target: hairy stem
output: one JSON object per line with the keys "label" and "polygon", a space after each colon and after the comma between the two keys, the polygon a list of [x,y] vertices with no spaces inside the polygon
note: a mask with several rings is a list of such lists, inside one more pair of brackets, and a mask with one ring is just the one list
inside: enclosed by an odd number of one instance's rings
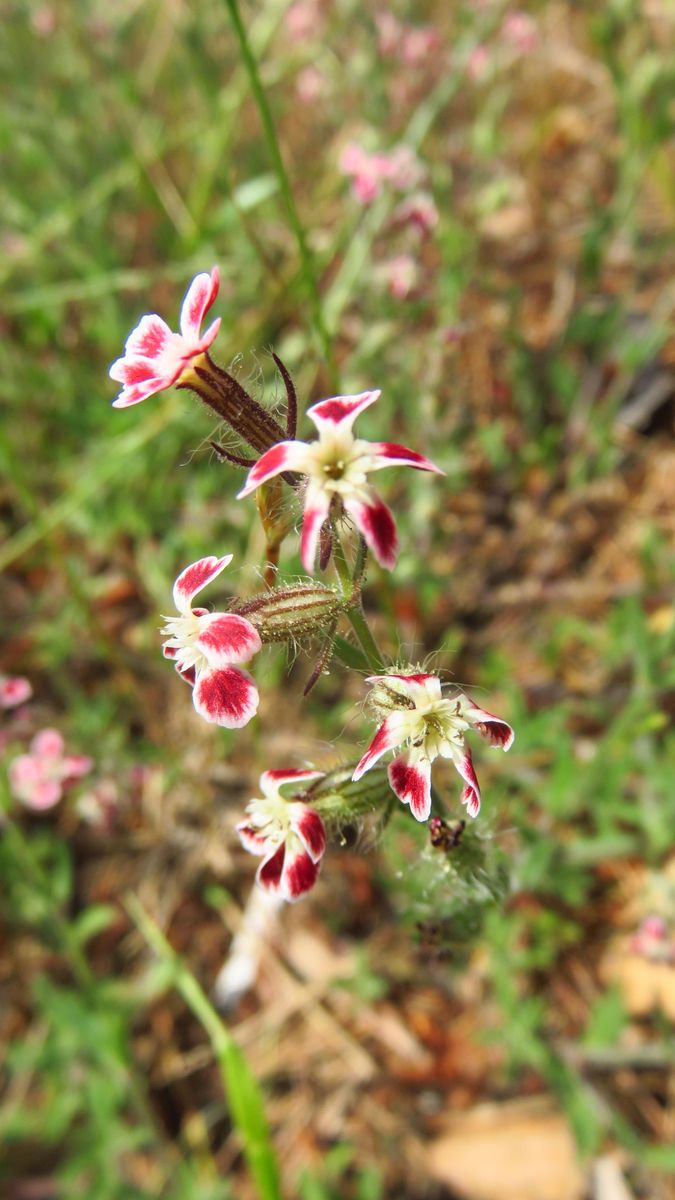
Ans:
{"label": "hairy stem", "polygon": [[[358,639],[366,658],[369,670],[379,673],[384,670],[384,659],[368,624],[361,602],[349,608],[346,614]],[[360,555],[357,555],[356,569],[353,577],[350,570],[341,541],[335,527],[333,533],[333,556],[336,568],[345,597],[354,593],[354,580],[362,576],[363,568],[360,562]]]}

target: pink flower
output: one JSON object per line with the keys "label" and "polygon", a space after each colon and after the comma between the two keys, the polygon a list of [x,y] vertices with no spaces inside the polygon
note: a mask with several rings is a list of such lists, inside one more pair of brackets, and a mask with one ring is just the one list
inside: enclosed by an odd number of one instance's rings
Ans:
{"label": "pink flower", "polygon": [[401,46],[401,56],[404,64],[411,67],[418,66],[424,63],[432,54],[438,50],[440,42],[439,36],[436,30],[428,27],[409,27],[405,29]]}
{"label": "pink flower", "polygon": [[259,884],[267,891],[289,901],[295,901],[312,888],[318,876],[321,860],[326,848],[326,837],[323,822],[319,814],[304,801],[287,800],[279,793],[283,785],[320,778],[323,773],[311,770],[274,770],[264,772],[259,779],[263,797],[251,800],[246,809],[247,819],[236,826],[244,849],[263,858],[256,875]]}
{"label": "pink flower", "polygon": [[450,698],[443,698],[439,677],[426,674],[392,674],[372,677],[369,681],[375,684],[371,698],[376,709],[387,714],[368,749],[359,762],[353,776],[356,781],[389,750],[405,745],[405,752],[393,759],[388,768],[389,781],[394,792],[404,804],[408,804],[417,821],[426,821],[431,811],[431,764],[438,755],[452,760],[464,783],[461,799],[471,817],[476,817],[480,809],[480,791],[469,750],[464,745],[464,735],[469,728],[475,728],[494,745],[509,750],[514,738],[513,730],[506,722],[477,706],[466,696],[460,693]]}
{"label": "pink flower", "polygon": [[352,426],[357,416],[379,398],[380,390],[373,390],[356,395],[336,397],[319,402],[309,409],[307,414],[316,426],[319,436],[314,442],[282,441],[263,454],[250,472],[245,485],[237,498],[242,498],[276,475],[288,471],[307,475],[301,543],[301,559],[306,571],[312,574],[321,527],[328,518],[334,505],[348,513],[380,565],[392,569],[397,558],[398,542],[395,523],[391,513],[367,482],[368,474],[389,466],[400,465],[442,474],[441,470],[423,456],[398,444],[383,442],[372,443],[353,437]]}
{"label": "pink flower", "polygon": [[296,92],[300,100],[304,103],[310,104],[321,97],[326,91],[326,77],[316,65],[308,65],[299,72],[296,81]]}
{"label": "pink flower", "polygon": [[218,332],[221,321],[218,317],[202,336],[200,332],[203,319],[216,298],[219,287],[219,270],[214,266],[210,275],[203,272],[194,278],[185,297],[180,314],[180,333],[174,333],[160,316],[155,314],[145,315],[127,339],[124,356],[113,363],[109,371],[110,377],[123,384],[123,388],[112,407],[122,408],[134,405],[178,382],[193,360],[203,354],[213,342]]}
{"label": "pink flower", "polygon": [[205,608],[192,608],[191,602],[195,595],[215,579],[232,560],[232,554],[221,558],[206,557],[186,567],[174,582],[173,597],[179,615],[166,618],[166,625],[161,631],[168,639],[163,646],[164,656],[174,661],[176,669],[193,687],[193,702],[196,710],[206,721],[230,728],[238,728],[247,724],[256,713],[259,699],[257,690],[249,674],[230,664],[246,661],[262,647],[259,634],[249,621],[235,614],[221,612],[209,613]]}
{"label": "pink flower", "polygon": [[404,27],[393,14],[386,12],[375,16],[377,31],[377,43],[380,54],[385,57],[392,57],[398,54],[402,39]]}
{"label": "pink flower", "polygon": [[92,759],[82,755],[65,755],[65,742],[60,733],[54,729],[48,728],[38,733],[31,742],[29,754],[20,755],[11,762],[9,769],[9,781],[11,790],[17,799],[34,811],[44,811],[54,806],[61,798],[69,783],[89,772],[93,764]]}
{"label": "pink flower", "polygon": [[0,709],[14,708],[28,700],[32,695],[32,686],[25,677],[9,677],[0,675]]}
{"label": "pink flower", "polygon": [[490,69],[490,54],[487,48],[482,45],[477,45],[471,52],[468,57],[466,65],[467,73],[472,81],[476,83],[482,82],[486,77]]}
{"label": "pink flower", "polygon": [[323,22],[322,17],[315,0],[294,0],[285,13],[284,22],[288,36],[293,43],[300,44],[314,37],[319,37],[322,31]]}
{"label": "pink flower", "polygon": [[380,193],[384,182],[388,182],[398,190],[404,191],[416,186],[422,176],[422,168],[413,150],[408,146],[402,145],[389,152],[369,153],[357,143],[351,142],[344,147],[338,164],[342,173],[352,178],[352,187],[355,197],[364,205],[372,203]]}
{"label": "pink flower", "polygon": [[401,202],[394,214],[394,219],[402,223],[409,224],[422,236],[429,234],[437,226],[439,219],[438,210],[433,198],[429,193],[421,191],[410,196]]}
{"label": "pink flower", "polygon": [[394,299],[401,300],[407,299],[417,284],[418,278],[418,268],[415,260],[409,253],[394,257],[385,267],[385,276],[389,292]]}
{"label": "pink flower", "polygon": [[512,48],[523,54],[527,54],[536,49],[539,40],[537,26],[531,16],[524,12],[516,12],[505,15],[501,28],[501,33],[504,40],[510,44]]}

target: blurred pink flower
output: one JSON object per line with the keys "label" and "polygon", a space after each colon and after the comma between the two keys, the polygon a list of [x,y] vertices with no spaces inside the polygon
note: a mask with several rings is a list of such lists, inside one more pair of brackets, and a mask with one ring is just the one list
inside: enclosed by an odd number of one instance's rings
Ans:
{"label": "blurred pink flower", "polygon": [[478,83],[483,81],[489,73],[491,62],[490,54],[487,48],[482,45],[477,45],[471,52],[468,57],[466,65],[467,74],[472,81]]}
{"label": "blurred pink flower", "polygon": [[112,828],[115,814],[119,803],[119,792],[116,782],[108,777],[99,780],[88,790],[78,797],[76,807],[78,814],[82,820],[93,827],[108,830]]}
{"label": "blurred pink flower", "polygon": [[64,791],[72,781],[88,773],[93,765],[93,760],[87,756],[65,754],[65,743],[60,733],[56,729],[47,728],[38,733],[31,742],[30,753],[19,756],[10,763],[9,778],[10,788],[15,797],[33,811],[42,811],[51,808],[61,799]]}
{"label": "blurred pink flower", "polygon": [[372,203],[382,191],[382,184],[386,182],[399,191],[408,191],[419,183],[423,173],[422,167],[413,150],[408,146],[402,145],[389,152],[370,153],[355,142],[350,142],[344,148],[339,160],[339,168],[343,174],[351,177],[353,193],[358,201],[364,205]]}
{"label": "blurred pink flower", "polygon": [[200,331],[203,319],[216,298],[219,287],[219,271],[215,266],[209,274],[203,272],[194,278],[185,297],[180,313],[180,333],[174,333],[162,318],[155,314],[145,315],[126,340],[125,355],[110,366],[109,374],[112,379],[123,384],[123,388],[112,407],[122,408],[134,405],[178,382],[192,360],[205,352],[216,338],[222,319],[217,318],[202,336]]}
{"label": "blurred pink flower", "polygon": [[416,28],[408,27],[404,32],[401,47],[401,57],[405,65],[412,67],[425,63],[431,54],[438,50],[440,43],[440,39],[436,30],[430,26]]}
{"label": "blurred pink flower", "polygon": [[385,266],[385,276],[389,293],[394,299],[401,300],[407,299],[417,284],[419,275],[417,263],[410,254],[402,254],[389,261]]}
{"label": "blurred pink flower", "polygon": [[377,33],[377,43],[380,54],[385,57],[397,56],[401,43],[404,27],[392,13],[384,12],[375,17]]}
{"label": "blurred pink flower", "polygon": [[536,24],[532,17],[526,13],[521,11],[505,15],[501,28],[502,38],[514,49],[523,54],[531,53],[538,46],[539,36]]}
{"label": "blurred pink flower", "polygon": [[396,210],[393,218],[401,223],[410,224],[422,237],[428,234],[437,226],[439,219],[438,210],[432,196],[427,192],[420,191],[403,200]]}
{"label": "blurred pink flower", "polygon": [[289,39],[296,44],[301,44],[309,39],[319,37],[323,27],[323,20],[316,0],[295,0],[286,11],[284,18],[284,23]]}
{"label": "blurred pink flower", "polygon": [[651,914],[642,919],[638,929],[631,939],[630,946],[632,952],[650,960],[668,962],[675,961],[675,939],[671,936],[667,922],[664,918],[656,914]]}
{"label": "blurred pink flower", "polygon": [[393,14],[386,12],[376,16],[377,42],[380,54],[384,57],[399,59],[405,66],[414,67],[423,64],[431,53],[438,48],[440,40],[437,31],[430,26],[421,26],[417,27],[401,23]]}
{"label": "blurred pink flower", "polygon": [[318,99],[326,91],[326,80],[322,71],[316,65],[308,65],[299,72],[296,81],[296,92],[299,98],[305,103],[310,103]]}
{"label": "blurred pink flower", "polygon": [[11,677],[0,675],[0,709],[6,709],[13,708],[27,701],[32,695],[32,686],[25,677]]}

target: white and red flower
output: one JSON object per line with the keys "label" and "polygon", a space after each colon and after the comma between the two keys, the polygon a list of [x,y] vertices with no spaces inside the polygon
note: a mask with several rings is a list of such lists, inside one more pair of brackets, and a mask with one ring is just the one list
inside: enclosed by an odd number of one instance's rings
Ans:
{"label": "white and red flower", "polygon": [[304,783],[321,777],[323,773],[312,770],[267,770],[260,776],[261,798],[253,799],[246,808],[247,819],[237,825],[237,831],[245,849],[262,858],[256,877],[257,881],[266,891],[288,901],[297,900],[312,888],[318,876],[321,860],[326,848],[326,837],[323,821],[317,812],[306,801],[287,799],[279,792],[284,785]]}
{"label": "white and red flower", "polygon": [[403,803],[408,804],[417,821],[426,821],[431,812],[431,764],[437,756],[451,759],[464,782],[461,800],[471,817],[476,817],[480,809],[480,790],[469,751],[464,740],[466,731],[473,727],[494,745],[508,751],[514,739],[514,732],[506,722],[474,704],[467,696],[461,693],[448,698],[442,695],[440,679],[433,674],[390,674],[369,679],[375,686],[372,697],[375,707],[388,713],[352,776],[356,781],[388,751],[403,746],[406,750],[393,759],[388,768],[389,781],[394,792]]}
{"label": "white and red flower", "polygon": [[48,728],[39,732],[32,740],[29,753],[18,756],[10,763],[8,775],[11,791],[25,806],[35,811],[44,811],[54,806],[60,799],[69,784],[89,772],[94,764],[88,756],[66,754],[64,739],[56,729]]}
{"label": "white and red flower", "polygon": [[220,574],[231,561],[232,554],[219,558],[210,555],[186,567],[174,582],[173,597],[179,615],[165,618],[167,623],[161,632],[167,639],[163,646],[164,656],[172,660],[177,670],[193,687],[193,701],[196,711],[207,721],[229,728],[238,728],[247,724],[256,713],[259,700],[257,688],[248,674],[232,664],[247,661],[262,647],[258,632],[249,621],[239,615],[191,607],[193,598]]}
{"label": "white and red flower", "polygon": [[316,426],[319,436],[314,442],[282,441],[265,452],[252,469],[238,498],[242,498],[281,472],[301,473],[308,476],[301,542],[301,559],[306,570],[312,574],[321,529],[334,503],[341,505],[352,519],[379,563],[390,570],[397,560],[398,542],[395,523],[391,512],[366,481],[369,473],[391,466],[400,465],[443,474],[441,470],[423,456],[401,445],[385,442],[368,442],[354,437],[352,426],[357,416],[379,398],[380,390],[373,390],[350,396],[339,396],[319,402],[309,409],[307,414]]}
{"label": "white and red flower", "polygon": [[113,363],[108,373],[112,379],[123,384],[122,391],[113,403],[113,407],[122,408],[134,405],[178,382],[181,376],[192,360],[205,352],[215,339],[222,321],[218,317],[202,335],[201,327],[204,317],[216,298],[219,287],[219,270],[215,266],[210,273],[200,273],[192,281],[184,299],[180,316],[180,333],[174,333],[162,318],[155,314],[144,315],[127,339],[124,356]]}

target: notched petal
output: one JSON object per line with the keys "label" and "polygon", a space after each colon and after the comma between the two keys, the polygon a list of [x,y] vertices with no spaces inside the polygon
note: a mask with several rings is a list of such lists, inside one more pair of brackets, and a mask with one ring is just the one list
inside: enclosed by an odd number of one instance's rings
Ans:
{"label": "notched petal", "polygon": [[431,811],[431,790],[430,786],[431,766],[429,762],[425,760],[412,764],[403,756],[392,761],[388,770],[389,781],[393,791],[402,802],[409,805],[413,815],[419,822],[427,821]]}
{"label": "notched petal", "polygon": [[319,862],[314,861],[304,849],[295,853],[289,852],[287,846],[280,884],[281,893],[287,901],[292,902],[299,899],[313,887],[318,877],[320,866]]}
{"label": "notched petal", "polygon": [[211,666],[215,668],[224,667],[232,663],[245,662],[261,649],[262,643],[257,630],[248,620],[235,614],[215,613],[201,618],[199,635],[197,639],[197,645]]}
{"label": "notched petal", "polygon": [[173,589],[173,597],[176,608],[181,612],[186,613],[190,611],[192,598],[200,591],[216,578],[231,561],[233,556],[228,555],[221,557],[209,556],[192,563],[182,571],[175,581]]}
{"label": "notched petal", "polygon": [[307,410],[307,415],[313,422],[319,431],[335,430],[339,425],[350,429],[358,415],[378,399],[381,394],[380,390],[370,390],[359,394],[329,398],[314,405]]}
{"label": "notched petal", "polygon": [[378,563],[387,569],[392,569],[395,565],[398,553],[398,540],[395,522],[392,513],[380,498],[373,494],[372,498],[368,503],[349,497],[345,499],[345,507],[353,519]]}
{"label": "notched petal", "polygon": [[184,298],[180,316],[180,327],[181,333],[186,339],[199,340],[200,330],[204,316],[213,303],[218,293],[219,287],[219,269],[215,266],[210,273],[202,272],[193,279]]}
{"label": "notched petal", "polygon": [[475,819],[478,815],[481,805],[481,793],[470,752],[467,751],[461,759],[455,761],[456,769],[465,782],[461,797],[461,803],[467,807],[468,815]]}
{"label": "notched petal", "polygon": [[193,702],[196,710],[206,721],[228,728],[240,728],[246,725],[256,714],[259,702],[258,692],[250,676],[235,666],[222,669],[201,671],[197,676],[193,691]]}
{"label": "notched petal", "polygon": [[291,828],[303,844],[307,852],[314,862],[318,862],[326,851],[326,835],[323,821],[317,812],[309,806],[297,801],[291,806],[292,810],[290,820]]}

